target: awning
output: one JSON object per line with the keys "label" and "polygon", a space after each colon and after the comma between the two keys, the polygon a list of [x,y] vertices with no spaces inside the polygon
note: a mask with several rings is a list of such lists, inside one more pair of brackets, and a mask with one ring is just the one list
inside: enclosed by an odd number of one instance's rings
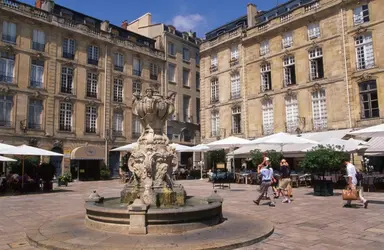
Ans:
{"label": "awning", "polygon": [[384,137],[372,137],[368,142],[369,147],[367,149],[365,152],[367,154],[378,154],[382,155],[384,152]]}
{"label": "awning", "polygon": [[104,149],[100,147],[90,146],[82,146],[84,147],[79,147],[72,150],[71,155],[71,159],[74,160],[104,160]]}

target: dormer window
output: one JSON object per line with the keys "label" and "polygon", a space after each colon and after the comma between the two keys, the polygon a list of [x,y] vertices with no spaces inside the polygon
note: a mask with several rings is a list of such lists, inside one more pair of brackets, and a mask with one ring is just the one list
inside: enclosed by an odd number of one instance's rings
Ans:
{"label": "dormer window", "polygon": [[225,30],[221,30],[217,32],[217,36],[219,36],[225,33]]}
{"label": "dormer window", "polygon": [[61,9],[60,13],[60,17],[61,16],[65,18],[72,19],[73,15],[74,14],[70,11],[65,9]]}
{"label": "dormer window", "polygon": [[84,18],[84,24],[88,25],[89,26],[93,26],[94,27],[96,23],[94,19],[89,18],[85,17],[87,18]]}

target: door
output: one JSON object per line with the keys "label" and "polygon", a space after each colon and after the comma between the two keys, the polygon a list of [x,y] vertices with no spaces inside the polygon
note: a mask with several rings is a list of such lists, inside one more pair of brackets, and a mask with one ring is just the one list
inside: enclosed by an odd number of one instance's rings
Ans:
{"label": "door", "polygon": [[[55,168],[55,174],[56,178],[62,175],[62,163],[63,157],[61,156],[51,156],[50,158],[50,162]],[[57,147],[56,147],[51,150],[52,151],[58,153],[63,154],[63,150],[61,148]]]}
{"label": "door", "polygon": [[109,167],[111,175],[111,177],[119,177],[120,158],[120,152],[116,151],[110,151],[109,154]]}

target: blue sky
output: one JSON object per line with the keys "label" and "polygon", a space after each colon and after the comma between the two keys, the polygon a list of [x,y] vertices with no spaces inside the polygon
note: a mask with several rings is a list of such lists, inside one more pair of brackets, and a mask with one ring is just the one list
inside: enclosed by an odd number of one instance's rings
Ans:
{"label": "blue sky", "polygon": [[[123,20],[131,21],[148,12],[152,13],[152,18],[153,22],[160,22],[168,24],[172,24],[182,31],[188,31],[191,29],[197,32],[198,36],[203,37],[205,33],[215,28],[241,16],[246,14],[246,7],[249,2],[256,4],[259,10],[267,10],[277,5],[275,4],[286,2],[282,0],[190,0],[93,0],[55,0],[55,3],[59,4],[96,18],[111,21],[113,24],[120,25]],[[34,4],[35,0],[20,0],[29,4]]]}

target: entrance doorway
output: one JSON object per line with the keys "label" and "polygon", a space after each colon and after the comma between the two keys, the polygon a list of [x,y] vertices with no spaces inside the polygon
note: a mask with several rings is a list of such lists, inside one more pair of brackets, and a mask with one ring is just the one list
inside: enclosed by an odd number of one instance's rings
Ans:
{"label": "entrance doorway", "polygon": [[[50,158],[50,162],[55,168],[55,174],[56,178],[57,178],[62,175],[62,165],[63,157],[61,156],[51,156]],[[59,147],[53,147],[51,151],[58,153],[63,154],[63,149]]]}
{"label": "entrance doorway", "polygon": [[109,167],[111,175],[111,177],[119,177],[120,158],[120,152],[116,151],[110,151],[109,154]]}

